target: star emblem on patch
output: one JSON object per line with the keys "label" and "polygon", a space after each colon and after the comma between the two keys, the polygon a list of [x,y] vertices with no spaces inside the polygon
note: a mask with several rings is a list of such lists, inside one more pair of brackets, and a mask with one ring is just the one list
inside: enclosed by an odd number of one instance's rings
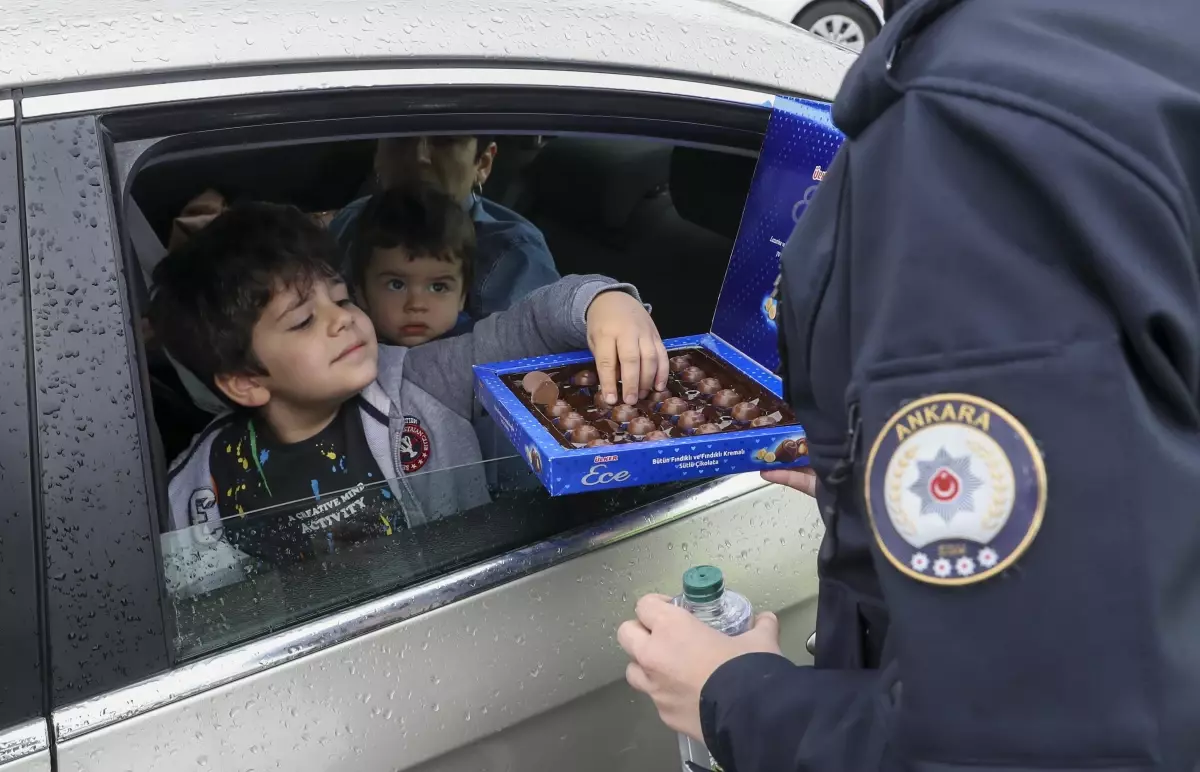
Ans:
{"label": "star emblem on patch", "polygon": [[959,512],[971,510],[974,505],[973,495],[983,482],[971,472],[971,456],[954,457],[941,447],[934,458],[928,461],[917,460],[918,479],[909,489],[921,499],[921,514],[935,514],[947,522]]}
{"label": "star emblem on patch", "polygon": [[1039,529],[1045,509],[1047,480],[1043,460],[1030,434],[1014,416],[992,402],[967,394],[943,394],[912,401],[885,421],[868,456],[865,489],[868,513],[878,546],[895,569],[913,578],[930,584],[959,585],[982,581],[1005,570],[1027,549]]}

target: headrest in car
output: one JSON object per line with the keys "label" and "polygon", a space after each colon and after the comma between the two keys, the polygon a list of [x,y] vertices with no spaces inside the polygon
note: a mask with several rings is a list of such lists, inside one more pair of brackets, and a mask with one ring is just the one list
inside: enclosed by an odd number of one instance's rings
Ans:
{"label": "headrest in car", "polygon": [[572,137],[559,137],[549,142],[531,166],[530,172],[536,211],[560,221],[573,223],[587,230],[603,229],[610,232],[623,230],[641,201],[666,191],[669,174],[671,146],[662,143],[622,139],[592,139]]}
{"label": "headrest in car", "polygon": [[674,149],[671,156],[669,189],[673,203],[680,216],[692,223],[732,239],[736,237],[757,159],[723,152],[680,146]]}

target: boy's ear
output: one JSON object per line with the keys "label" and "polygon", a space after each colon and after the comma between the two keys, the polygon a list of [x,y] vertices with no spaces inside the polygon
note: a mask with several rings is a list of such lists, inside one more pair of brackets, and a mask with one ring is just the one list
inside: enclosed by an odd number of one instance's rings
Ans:
{"label": "boy's ear", "polygon": [[263,384],[259,376],[244,374],[221,374],[214,376],[214,383],[228,398],[236,404],[244,407],[253,408],[261,407],[269,401],[270,391]]}
{"label": "boy's ear", "polygon": [[476,175],[474,181],[476,185],[481,186],[487,181],[493,169],[494,160],[498,149],[497,143],[493,142],[479,152],[479,156],[476,162]]}

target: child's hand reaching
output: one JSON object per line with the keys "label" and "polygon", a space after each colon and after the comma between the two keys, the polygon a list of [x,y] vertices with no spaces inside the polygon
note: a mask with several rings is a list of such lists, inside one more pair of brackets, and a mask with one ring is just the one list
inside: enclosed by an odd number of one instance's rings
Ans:
{"label": "child's hand reaching", "polygon": [[631,405],[652,390],[665,391],[669,365],[666,351],[654,322],[641,303],[628,293],[610,290],[599,295],[592,301],[587,313],[587,331],[589,347],[595,357],[600,388],[610,405],[618,402],[617,386],[620,381],[623,401]]}

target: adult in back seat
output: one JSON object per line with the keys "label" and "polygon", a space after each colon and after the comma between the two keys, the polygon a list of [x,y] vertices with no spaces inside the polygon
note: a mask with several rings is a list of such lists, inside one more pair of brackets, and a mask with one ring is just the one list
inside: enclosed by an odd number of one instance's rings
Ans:
{"label": "adult in back seat", "polygon": [[[466,312],[452,334],[469,330],[475,320],[507,308],[536,288],[553,283],[559,276],[543,234],[530,222],[518,214],[483,197],[482,188],[490,173],[498,147],[490,136],[413,136],[382,139],[377,145],[374,166],[378,188],[389,189],[406,182],[421,181],[433,185],[462,203],[471,216],[476,228],[476,251],[473,285],[469,288]],[[359,217],[368,201],[365,197],[350,203],[334,217],[329,227],[344,252],[349,253]]]}

